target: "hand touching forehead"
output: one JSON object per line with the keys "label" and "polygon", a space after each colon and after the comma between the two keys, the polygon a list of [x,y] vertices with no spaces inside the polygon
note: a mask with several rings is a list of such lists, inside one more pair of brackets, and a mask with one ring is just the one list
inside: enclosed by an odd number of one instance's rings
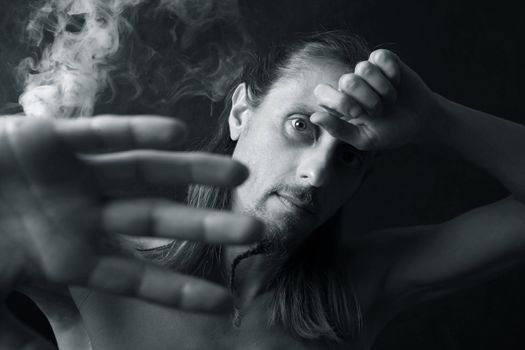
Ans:
{"label": "hand touching forehead", "polygon": [[305,112],[313,112],[325,110],[316,97],[314,91],[318,85],[323,84],[337,88],[338,82],[342,75],[349,73],[352,69],[340,62],[330,59],[312,59],[307,62],[303,63],[301,67],[297,67],[292,69],[279,79],[274,84],[264,99],[261,107],[270,104],[272,108],[300,106],[304,107]]}

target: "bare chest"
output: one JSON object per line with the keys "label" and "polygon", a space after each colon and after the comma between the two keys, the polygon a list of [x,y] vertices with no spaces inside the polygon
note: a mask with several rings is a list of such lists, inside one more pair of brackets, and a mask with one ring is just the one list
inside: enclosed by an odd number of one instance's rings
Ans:
{"label": "bare chest", "polygon": [[267,326],[264,309],[256,307],[250,309],[248,313],[243,315],[241,324],[236,328],[233,324],[233,315],[211,315],[187,313],[169,309],[138,301],[97,294],[93,294],[80,306],[83,322],[90,339],[93,350],[102,349],[138,349],[165,350],[180,349],[255,350],[285,349],[289,350],[326,349],[326,347],[313,342],[307,342],[296,339],[281,329]]}

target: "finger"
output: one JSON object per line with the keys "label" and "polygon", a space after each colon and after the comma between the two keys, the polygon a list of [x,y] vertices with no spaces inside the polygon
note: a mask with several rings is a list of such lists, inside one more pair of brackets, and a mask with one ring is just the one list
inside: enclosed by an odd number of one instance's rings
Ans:
{"label": "finger", "polygon": [[106,151],[120,151],[134,149],[172,149],[184,142],[187,132],[184,123],[176,119],[156,116],[96,116],[98,117],[72,120],[56,120],[55,128],[60,136],[79,153],[86,153]]}
{"label": "finger", "polygon": [[369,57],[369,61],[379,67],[382,71],[394,84],[398,84],[400,82],[401,74],[400,75],[399,59],[397,55],[390,51],[385,49],[380,49],[372,52]]}
{"label": "finger", "polygon": [[388,79],[382,72],[380,68],[373,64],[368,61],[362,61],[357,64],[354,72],[361,77],[380,95],[384,98],[391,102],[395,102],[397,98],[397,94],[396,90],[392,84]]}
{"label": "finger", "polygon": [[352,145],[360,150],[363,142],[363,138],[360,131],[356,126],[337,117],[329,113],[325,112],[317,112],[312,114],[310,118],[311,122],[323,128],[334,137]]}
{"label": "finger", "polygon": [[20,119],[0,125],[0,139],[4,158],[12,158],[11,162],[12,166],[11,173],[17,173],[24,174],[24,179],[32,184],[31,189],[40,193],[56,186],[63,188],[74,188],[80,191],[86,188],[93,190],[93,178],[75,155],[69,149],[64,141],[57,137],[53,121],[41,118],[37,119]]}
{"label": "finger", "polygon": [[136,188],[142,186],[158,186],[171,189],[178,185],[199,184],[224,187],[233,187],[242,183],[248,177],[248,170],[245,166],[229,157],[196,152],[176,152],[141,150],[85,157],[83,158],[93,170],[98,180],[99,185],[103,193],[110,195],[129,188]]}
{"label": "finger", "polygon": [[8,310],[2,305],[0,312],[0,324],[2,325],[0,328],[0,349],[13,350],[52,350],[56,348],[51,345],[52,344],[23,324],[10,314]]}
{"label": "finger", "polygon": [[169,201],[153,199],[142,199],[138,200],[111,201],[103,210],[103,224],[106,232],[145,236],[157,236],[167,238],[176,238],[184,240],[190,240],[203,241],[214,244],[245,244],[254,243],[262,238],[264,228],[263,224],[254,218],[231,213],[200,209],[179,205]]}
{"label": "finger", "polygon": [[343,74],[339,80],[339,89],[344,93],[356,100],[371,116],[377,116],[381,114],[383,108],[380,96],[373,89],[362,77],[354,73]]}
{"label": "finger", "polygon": [[314,90],[314,94],[317,98],[320,105],[328,111],[340,117],[345,120],[349,120],[357,117],[363,112],[361,107],[358,102],[346,94],[333,88],[332,86],[325,84],[318,84]]}
{"label": "finger", "polygon": [[152,264],[148,264],[144,261],[121,257],[111,256],[104,256],[98,259],[89,276],[87,286],[104,292],[133,297],[186,311],[207,312],[226,312],[231,311],[233,305],[230,293],[224,288],[210,282],[173,272]]}

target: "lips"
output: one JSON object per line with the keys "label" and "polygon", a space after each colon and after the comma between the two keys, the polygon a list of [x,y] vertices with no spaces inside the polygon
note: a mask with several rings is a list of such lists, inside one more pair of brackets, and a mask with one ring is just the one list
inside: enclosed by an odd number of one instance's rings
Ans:
{"label": "lips", "polygon": [[279,196],[281,200],[285,201],[285,203],[293,206],[312,215],[314,215],[316,211],[316,207],[314,203],[312,201],[308,200],[302,200],[292,195],[285,193],[278,192],[276,196]]}

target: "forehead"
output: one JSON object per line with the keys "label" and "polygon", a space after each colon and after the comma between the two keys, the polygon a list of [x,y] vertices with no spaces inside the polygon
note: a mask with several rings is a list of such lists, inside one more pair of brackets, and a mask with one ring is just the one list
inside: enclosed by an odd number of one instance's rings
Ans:
{"label": "forehead", "polygon": [[344,74],[352,71],[349,67],[335,60],[323,59],[311,59],[292,69],[275,82],[264,99],[261,108],[268,104],[272,109],[279,108],[286,108],[291,106],[304,109],[305,114],[311,114],[322,109],[318,104],[313,92],[316,86],[320,84],[328,84],[337,89],[339,78]]}

